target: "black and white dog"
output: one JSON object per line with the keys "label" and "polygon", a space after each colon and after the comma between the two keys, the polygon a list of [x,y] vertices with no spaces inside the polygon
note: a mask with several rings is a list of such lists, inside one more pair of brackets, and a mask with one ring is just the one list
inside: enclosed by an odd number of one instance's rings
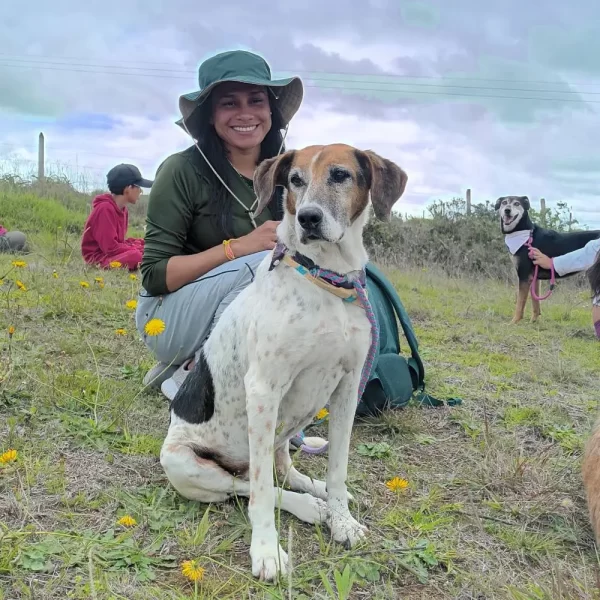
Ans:
{"label": "black and white dog", "polygon": [[[351,290],[362,288],[362,276],[368,257],[363,242],[363,229],[367,221],[369,203],[380,220],[389,220],[392,206],[403,195],[408,177],[399,166],[371,151],[362,151],[341,143],[290,151],[261,163],[254,174],[254,188],[259,199],[258,214],[273,196],[276,187],[283,188],[284,217],[277,230],[281,248],[261,262],[254,279],[225,310],[203,347],[203,353],[171,404],[171,422],[159,458],[170,482],[184,497],[204,502],[219,502],[235,496],[247,496],[252,535],[250,549],[253,575],[269,582],[286,572],[288,558],[279,543],[274,510],[276,505],[307,523],[327,523],[334,540],[352,546],[364,538],[367,529],[350,514],[346,482],[351,430],[362,380],[362,371],[376,339],[366,303],[349,302]],[[289,439],[304,428],[325,404],[330,404],[328,473],[326,481],[312,479],[296,470],[289,454]],[[343,289],[325,281],[325,272],[337,273],[347,285]],[[308,268],[318,264],[321,270]]]}
{"label": "black and white dog", "polygon": [[[534,273],[535,266],[529,255],[529,246],[536,248],[549,257],[553,258],[582,248],[590,241],[600,237],[600,230],[591,231],[559,232],[541,227],[533,223],[529,215],[530,203],[527,196],[503,196],[496,201],[495,210],[499,212],[502,233],[504,234],[505,242],[511,253],[518,277],[518,291],[516,307],[512,323],[516,323],[523,318],[526,303]],[[551,271],[540,268],[538,272],[538,280],[536,284],[535,293],[539,297],[539,280],[549,280],[551,276]],[[541,313],[539,301],[532,294],[532,302],[533,310],[532,321],[536,321]],[[557,279],[562,278],[558,274],[554,274]]]}

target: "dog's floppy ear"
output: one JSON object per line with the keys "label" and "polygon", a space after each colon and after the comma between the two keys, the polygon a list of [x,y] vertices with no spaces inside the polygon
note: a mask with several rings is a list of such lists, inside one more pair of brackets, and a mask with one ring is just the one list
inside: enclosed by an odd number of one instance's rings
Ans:
{"label": "dog's floppy ear", "polygon": [[279,156],[264,160],[259,164],[254,173],[253,180],[254,190],[258,200],[258,204],[256,209],[253,214],[257,217],[271,200],[275,191],[276,186],[286,186],[290,168],[296,151],[290,150]]}
{"label": "dog's floppy ear", "polygon": [[506,197],[499,197],[496,202],[494,208],[497,211],[500,207],[502,200]]}
{"label": "dog's floppy ear", "polygon": [[519,200],[524,207],[526,211],[530,209],[530,202],[528,197],[526,196],[522,196],[518,198],[520,199]]}
{"label": "dog's floppy ear", "polygon": [[380,221],[389,221],[391,216],[391,209],[396,202],[404,193],[408,177],[405,171],[393,162],[380,156],[371,150],[357,151],[356,156],[371,195],[371,200],[375,215]]}

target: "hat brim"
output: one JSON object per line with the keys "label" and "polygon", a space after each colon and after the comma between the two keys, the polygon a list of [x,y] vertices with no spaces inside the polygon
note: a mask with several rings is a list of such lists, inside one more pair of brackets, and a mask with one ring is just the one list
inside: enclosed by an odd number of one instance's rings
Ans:
{"label": "hat brim", "polygon": [[137,181],[135,185],[136,185],[143,188],[151,188],[153,184],[153,181],[145,179],[142,178],[141,180]]}
{"label": "hat brim", "polygon": [[182,117],[175,123],[185,129],[184,123],[191,131],[196,109],[207,99],[215,87],[223,83],[232,82],[263,86],[273,89],[278,109],[286,126],[287,126],[300,107],[303,98],[304,88],[300,78],[295,76],[289,78],[269,80],[252,77],[235,77],[219,80],[214,82],[202,90],[181,95],[179,99],[179,106]]}

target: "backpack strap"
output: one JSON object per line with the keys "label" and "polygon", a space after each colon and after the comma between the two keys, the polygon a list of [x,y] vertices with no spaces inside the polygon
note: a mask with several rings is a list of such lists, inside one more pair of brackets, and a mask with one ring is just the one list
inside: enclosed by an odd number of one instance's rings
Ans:
{"label": "backpack strap", "polygon": [[375,282],[385,293],[391,302],[393,306],[411,351],[411,356],[408,360],[409,364],[418,375],[418,382],[416,400],[418,404],[425,406],[437,407],[446,405],[453,406],[462,404],[462,399],[454,397],[447,400],[440,400],[432,396],[425,392],[425,371],[423,363],[418,350],[418,341],[414,332],[411,320],[403,305],[401,300],[396,290],[387,280],[381,271],[371,263],[367,263],[366,268],[367,276]]}
{"label": "backpack strap", "polygon": [[366,268],[367,276],[373,280],[384,292],[391,302],[401,325],[405,337],[411,350],[411,358],[409,362],[417,372],[419,385],[424,384],[425,372],[423,363],[418,351],[418,341],[415,335],[411,320],[402,303],[395,289],[387,280],[380,270],[371,263],[367,263]]}

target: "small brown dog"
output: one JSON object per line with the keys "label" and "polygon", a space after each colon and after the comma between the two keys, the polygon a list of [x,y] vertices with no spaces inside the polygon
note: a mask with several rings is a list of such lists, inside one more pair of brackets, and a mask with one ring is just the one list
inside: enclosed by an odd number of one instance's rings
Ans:
{"label": "small brown dog", "polygon": [[583,482],[586,493],[589,516],[590,520],[597,544],[600,545],[600,416],[594,426],[591,437],[587,441],[584,454],[582,466],[582,472]]}

